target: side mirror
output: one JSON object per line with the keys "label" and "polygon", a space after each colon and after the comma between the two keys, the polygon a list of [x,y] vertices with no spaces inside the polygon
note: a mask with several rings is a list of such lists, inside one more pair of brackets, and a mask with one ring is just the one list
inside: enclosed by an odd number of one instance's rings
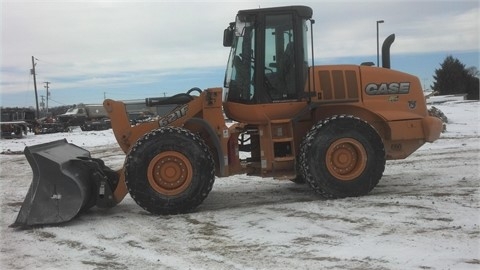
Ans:
{"label": "side mirror", "polygon": [[224,30],[223,42],[223,46],[226,47],[231,47],[233,43],[234,31],[234,27],[235,23],[230,23],[229,27]]}

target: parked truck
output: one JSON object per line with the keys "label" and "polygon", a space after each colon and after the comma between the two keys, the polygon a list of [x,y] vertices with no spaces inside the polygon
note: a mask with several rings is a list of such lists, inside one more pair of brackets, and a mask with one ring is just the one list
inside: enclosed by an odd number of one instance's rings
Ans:
{"label": "parked truck", "polygon": [[83,131],[98,130],[105,130],[111,128],[110,120],[106,111],[103,105],[97,104],[79,104],[67,110],[67,112],[58,116],[58,120],[66,127],[79,126]]}
{"label": "parked truck", "polygon": [[15,108],[2,108],[1,111],[0,127],[1,129],[1,138],[20,138],[27,134],[28,130],[31,130],[35,123],[35,112],[29,109]]}

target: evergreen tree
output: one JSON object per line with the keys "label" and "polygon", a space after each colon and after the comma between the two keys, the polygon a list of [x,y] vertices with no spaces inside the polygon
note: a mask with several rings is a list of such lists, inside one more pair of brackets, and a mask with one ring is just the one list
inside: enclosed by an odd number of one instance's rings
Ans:
{"label": "evergreen tree", "polygon": [[479,94],[480,96],[480,81],[479,77],[480,73],[476,67],[469,67],[467,70],[468,75],[467,80],[467,99],[470,100],[478,100],[480,99]]}
{"label": "evergreen tree", "polygon": [[466,88],[464,80],[466,72],[465,69],[465,65],[461,63],[458,59],[454,58],[451,55],[446,57],[440,68],[435,70],[434,81],[433,85],[430,87],[435,91],[436,91],[441,95],[466,93]]}
{"label": "evergreen tree", "polygon": [[479,78],[477,77],[479,73],[476,67],[471,67],[467,69],[464,64],[457,59],[450,55],[445,58],[445,59],[440,68],[435,70],[434,81],[431,87],[434,91],[437,91],[440,95],[455,94],[467,94],[467,99],[479,99]]}

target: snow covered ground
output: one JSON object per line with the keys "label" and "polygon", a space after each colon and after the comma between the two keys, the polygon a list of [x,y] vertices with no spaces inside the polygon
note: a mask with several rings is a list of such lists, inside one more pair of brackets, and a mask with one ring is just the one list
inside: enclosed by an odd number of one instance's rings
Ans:
{"label": "snow covered ground", "polygon": [[91,151],[93,156],[104,159],[109,167],[118,168],[122,166],[123,158],[111,131],[74,132],[45,135],[29,135],[24,139],[2,140],[0,152],[17,154],[0,154],[1,169],[0,176],[1,207],[0,236],[0,269],[480,269],[480,211],[479,196],[480,174],[480,102],[451,101],[435,102],[435,106],[444,112],[449,120],[446,133],[434,144],[426,144],[406,160],[388,161],[384,175],[379,184],[368,196],[335,200],[320,199],[307,186],[265,178],[239,176],[217,179],[210,195],[195,213],[172,216],[154,216],[143,210],[129,196],[115,208],[104,210],[94,208],[69,223],[59,226],[20,230],[7,227],[15,220],[32,178],[30,167],[22,154],[18,154],[24,147],[63,138]]}

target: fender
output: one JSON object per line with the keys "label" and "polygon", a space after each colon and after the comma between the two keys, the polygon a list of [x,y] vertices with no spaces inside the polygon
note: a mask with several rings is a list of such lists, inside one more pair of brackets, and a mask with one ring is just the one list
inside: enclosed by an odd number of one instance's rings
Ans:
{"label": "fender", "polygon": [[210,150],[215,150],[214,156],[216,156],[216,160],[218,160],[218,167],[220,175],[225,175],[225,161],[224,161],[222,149],[220,140],[214,130],[206,120],[199,118],[192,118],[190,119],[189,119],[185,122],[184,127],[189,125],[190,124],[197,126],[199,126],[205,131],[209,134],[210,138],[212,138],[211,141],[207,142],[207,144],[211,143],[215,148]]}

